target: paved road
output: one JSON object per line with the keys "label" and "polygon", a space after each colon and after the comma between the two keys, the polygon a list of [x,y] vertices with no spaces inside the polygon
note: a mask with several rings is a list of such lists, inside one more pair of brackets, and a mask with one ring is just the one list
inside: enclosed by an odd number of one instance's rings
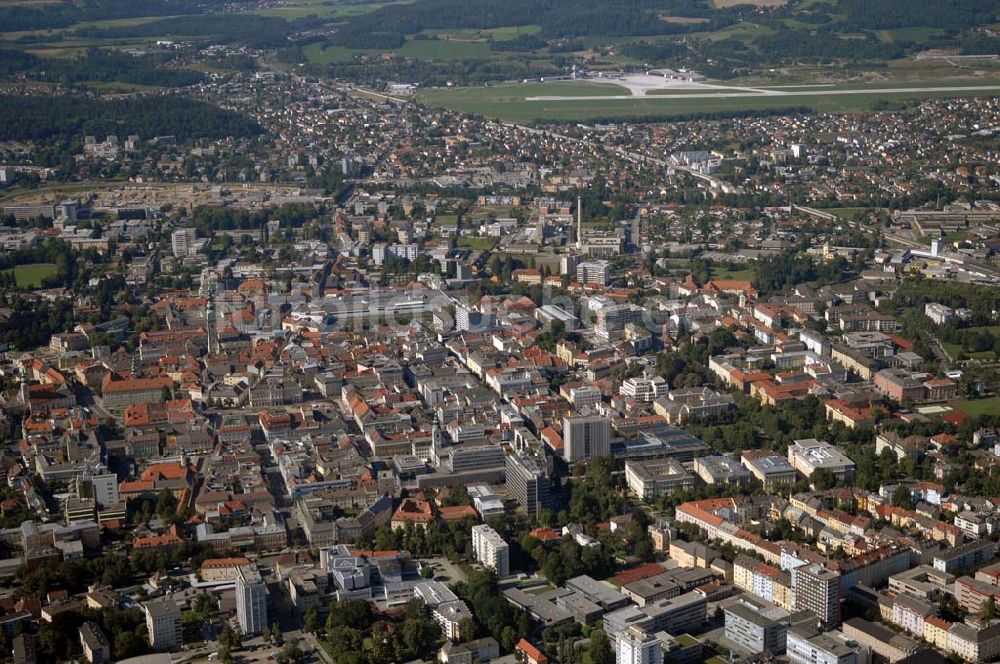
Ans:
{"label": "paved road", "polygon": [[640,153],[629,151],[622,147],[610,146],[598,141],[574,137],[544,129],[540,129],[514,123],[499,122],[500,125],[519,129],[528,133],[553,136],[567,141],[585,145],[592,148],[608,150],[624,158],[635,162],[651,164],[665,168],[672,168],[677,171],[684,172],[707,183],[712,187],[725,191],[730,190],[735,193],[739,193],[741,189],[714,177],[685,167],[669,163],[665,160]]}
{"label": "paved road", "polygon": [[953,360],[939,340],[932,337],[928,344],[930,349],[937,359],[950,364]]}
{"label": "paved road", "polygon": [[462,582],[466,580],[466,576],[459,566],[455,565],[445,557],[434,557],[430,558],[420,559],[433,565],[435,573],[434,579],[440,581],[450,584],[458,582]]}
{"label": "paved road", "polygon": [[300,647],[305,652],[311,651],[316,659],[326,664],[337,664],[320,645],[314,634],[304,633],[304,637],[300,643]]}

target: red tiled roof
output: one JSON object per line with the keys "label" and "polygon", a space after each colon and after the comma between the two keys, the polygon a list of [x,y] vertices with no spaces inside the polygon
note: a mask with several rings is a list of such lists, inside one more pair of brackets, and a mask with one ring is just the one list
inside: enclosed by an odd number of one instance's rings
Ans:
{"label": "red tiled roof", "polygon": [[162,389],[163,387],[172,388],[173,382],[171,378],[167,377],[142,378],[138,379],[120,380],[112,380],[109,373],[105,378],[102,385],[102,393],[107,394],[141,390]]}
{"label": "red tiled roof", "polygon": [[226,558],[206,559],[201,566],[201,570],[212,569],[222,569],[241,565],[250,564],[250,559],[243,557],[230,557]]}
{"label": "red tiled roof", "polygon": [[523,652],[525,656],[534,661],[539,663],[548,662],[547,656],[535,646],[523,638],[515,645],[515,650]]}
{"label": "red tiled roof", "polygon": [[665,568],[655,563],[646,563],[619,573],[613,577],[616,583],[620,585],[624,585],[655,576],[664,573]]}
{"label": "red tiled roof", "polygon": [[549,528],[539,527],[530,531],[529,535],[537,539],[542,542],[546,542],[558,540],[561,536],[556,530]]}
{"label": "red tiled roof", "polygon": [[405,498],[392,517],[392,521],[406,521],[427,523],[433,520],[433,514],[432,509],[429,503],[425,501],[419,501],[408,498]]}

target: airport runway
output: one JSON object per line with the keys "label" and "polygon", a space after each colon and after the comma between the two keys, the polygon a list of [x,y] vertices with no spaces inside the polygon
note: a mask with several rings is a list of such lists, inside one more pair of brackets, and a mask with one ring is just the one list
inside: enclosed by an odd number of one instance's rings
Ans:
{"label": "airport runway", "polygon": [[733,93],[723,92],[677,93],[658,95],[631,95],[585,96],[544,96],[526,97],[524,101],[535,102],[583,101],[620,100],[651,99],[657,100],[690,99],[750,98],[779,96],[786,97],[826,95],[889,94],[900,93],[969,92],[1000,91],[1000,85],[986,85],[982,86],[918,87],[892,88],[881,88],[802,90],[773,90],[743,91],[735,87]]}

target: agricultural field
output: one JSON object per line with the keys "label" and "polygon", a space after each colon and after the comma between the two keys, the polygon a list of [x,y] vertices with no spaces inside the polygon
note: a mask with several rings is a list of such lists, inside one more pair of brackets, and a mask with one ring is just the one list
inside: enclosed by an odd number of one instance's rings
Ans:
{"label": "agricultural field", "polygon": [[13,273],[18,288],[27,289],[32,289],[40,287],[45,279],[52,277],[56,275],[57,269],[55,265],[51,263],[36,263],[30,264],[20,265],[5,271],[7,273]]}
{"label": "agricultural field", "polygon": [[368,13],[387,5],[401,3],[377,2],[361,3],[319,2],[303,0],[299,2],[290,2],[280,6],[255,9],[253,13],[264,16],[275,16],[291,20],[311,16],[336,20],[342,20]]}
{"label": "agricultural field", "polygon": [[482,41],[470,41],[426,39],[422,40],[408,40],[398,52],[402,56],[423,60],[431,60],[450,61],[476,59],[488,57],[490,50],[489,44]]}
{"label": "agricultural field", "polygon": [[717,8],[726,8],[741,5],[752,5],[757,7],[766,8],[782,7],[788,4],[788,0],[712,0],[712,5]]}
{"label": "agricultural field", "polygon": [[455,29],[425,30],[421,34],[444,40],[473,41],[486,41],[490,39],[497,41],[509,41],[524,35],[533,35],[541,31],[541,25],[520,25],[481,29]]}
{"label": "agricultural field", "polygon": [[370,50],[372,51],[349,49],[344,47],[322,44],[324,43],[315,42],[305,46],[302,50],[308,62],[321,65],[333,64],[351,61],[357,54],[365,54],[378,55],[382,51]]}
{"label": "agricultural field", "polygon": [[943,30],[929,27],[904,27],[878,31],[877,36],[884,41],[890,43],[909,42],[924,43],[932,38],[940,36],[944,34]]}

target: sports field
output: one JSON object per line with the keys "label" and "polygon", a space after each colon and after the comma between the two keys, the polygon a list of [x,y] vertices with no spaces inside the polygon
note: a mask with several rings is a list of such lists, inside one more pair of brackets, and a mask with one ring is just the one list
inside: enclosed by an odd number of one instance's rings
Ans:
{"label": "sports field", "polygon": [[458,237],[457,244],[459,248],[471,249],[475,251],[490,251],[496,246],[497,242],[496,238],[469,236]]}
{"label": "sports field", "polygon": [[971,416],[986,415],[995,415],[1000,414],[1000,397],[994,397],[994,398],[963,401],[956,402],[951,404],[957,409]]}
{"label": "sports field", "polygon": [[38,263],[36,264],[26,264],[17,266],[4,272],[8,273],[13,272],[17,287],[20,288],[31,289],[40,287],[44,279],[54,276],[57,270],[55,265],[51,263]]}

